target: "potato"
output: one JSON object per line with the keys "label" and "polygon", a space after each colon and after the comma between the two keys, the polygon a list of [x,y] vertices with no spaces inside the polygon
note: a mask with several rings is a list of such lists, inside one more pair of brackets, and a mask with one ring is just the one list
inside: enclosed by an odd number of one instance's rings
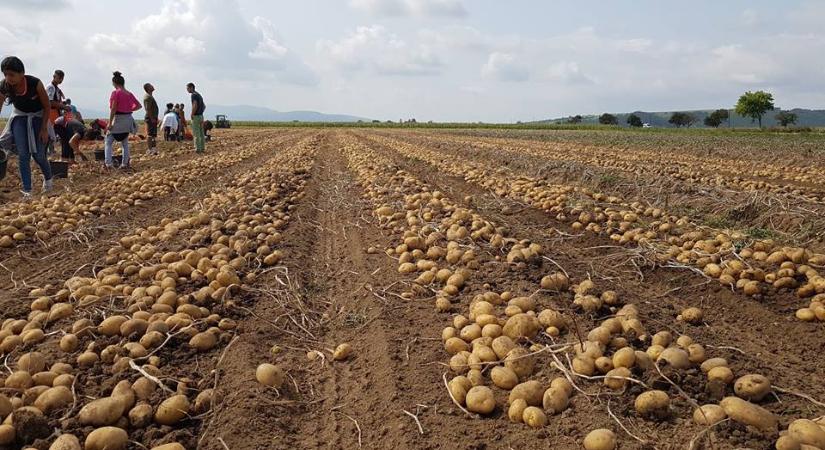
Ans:
{"label": "potato", "polygon": [[579,355],[573,359],[572,364],[572,368],[574,372],[580,375],[588,376],[592,376],[596,373],[595,361],[591,358],[585,355]]}
{"label": "potato", "polygon": [[147,403],[139,403],[131,409],[128,413],[129,422],[132,427],[139,428],[144,428],[150,425],[153,419],[153,407]]}
{"label": "potato", "polygon": [[181,444],[177,443],[169,443],[154,447],[150,450],[187,450]]}
{"label": "potato", "polygon": [[513,401],[520,398],[525,400],[526,403],[530,406],[540,406],[542,403],[544,391],[540,382],[535,380],[531,380],[517,385],[510,391],[508,403],[512,404]]}
{"label": "potato", "polygon": [[13,406],[9,398],[5,394],[0,393],[0,420],[4,419],[7,416],[14,410]]}
{"label": "potato", "polygon": [[584,450],[615,450],[617,443],[617,438],[614,432],[608,429],[596,429],[587,434],[583,442]]}
{"label": "potato", "polygon": [[748,401],[757,402],[761,400],[771,392],[771,385],[770,381],[767,377],[757,374],[748,374],[737,379],[734,385],[734,388],[736,395]]}
{"label": "potato", "polygon": [[466,406],[469,411],[484,415],[491,413],[495,408],[496,405],[494,395],[492,390],[485,386],[474,386],[467,392],[466,399]]}
{"label": "potato", "polygon": [[450,359],[449,364],[450,369],[454,372],[458,374],[462,374],[466,373],[469,369],[469,363],[468,359],[471,354],[466,351],[453,355]]}
{"label": "potato", "polygon": [[39,352],[30,352],[19,357],[17,362],[18,366],[18,370],[27,372],[32,375],[45,369],[46,365],[46,360],[44,355]]}
{"label": "potato", "polygon": [[652,390],[644,392],[638,396],[635,401],[635,408],[638,414],[645,417],[661,419],[669,415],[670,400],[666,392],[658,390]]}
{"label": "potato", "polygon": [[700,367],[704,373],[708,373],[712,368],[722,366],[727,367],[728,363],[726,359],[722,358],[710,358],[703,362]]}
{"label": "potato", "polygon": [[186,396],[179,394],[168,398],[159,405],[154,417],[156,423],[163,425],[172,425],[186,418],[190,410],[189,402]]}
{"label": "potato", "polygon": [[342,343],[336,347],[333,353],[333,360],[338,361],[342,361],[348,359],[352,352],[352,346],[348,343]]}
{"label": "potato", "polygon": [[496,354],[499,360],[506,358],[510,351],[517,347],[517,346],[512,339],[506,336],[501,336],[494,338],[491,346],[493,350]]}
{"label": "potato", "polygon": [[205,352],[210,350],[217,345],[217,340],[216,333],[207,331],[205,332],[197,333],[191,338],[189,342],[189,346],[195,349],[199,352]]}
{"label": "potato", "polygon": [[144,400],[148,400],[152,395],[155,391],[157,386],[154,381],[152,381],[145,377],[141,377],[134,382],[132,386],[132,389],[135,393],[137,399]]}
{"label": "potato", "polygon": [[71,434],[61,434],[51,445],[48,450],[81,450],[82,448],[79,439],[75,436]]}
{"label": "potato", "polygon": [[37,397],[33,405],[46,414],[62,409],[70,405],[74,401],[74,397],[70,389],[64,386],[58,386],[56,387],[51,387]]}
{"label": "potato", "polygon": [[691,365],[690,357],[688,353],[681,349],[676,347],[670,347],[663,350],[657,359],[658,362],[664,361],[676,369],[688,369]]}
{"label": "potato", "polygon": [[734,379],[734,374],[728,367],[722,366],[712,368],[707,374],[708,380],[713,381],[717,381],[722,383],[727,384],[731,383]]}
{"label": "potato", "polygon": [[108,426],[93,430],[86,438],[84,445],[84,450],[125,450],[128,440],[128,435],[126,431],[120,428]]}
{"label": "potato", "polygon": [[792,422],[788,429],[789,436],[804,444],[810,445],[821,449],[825,449],[825,430],[815,422],[805,419],[799,419]]}
{"label": "potato", "polygon": [[528,406],[523,413],[523,422],[529,426],[535,428],[539,428],[543,427],[547,425],[547,418],[544,412],[540,408],[532,406]]}
{"label": "potato", "polygon": [[535,364],[535,359],[527,350],[521,347],[517,347],[510,351],[504,360],[505,366],[506,367],[514,371],[519,378],[522,379],[530,376],[533,372]]}
{"label": "potato", "polygon": [[196,398],[193,407],[194,414],[199,415],[204,413],[212,409],[212,407],[218,405],[222,400],[222,396],[213,389],[209,388],[199,393]]}
{"label": "potato", "polygon": [[705,426],[709,426],[719,422],[727,418],[727,415],[721,406],[713,404],[707,404],[695,409],[693,415],[693,421],[697,424]]}
{"label": "potato", "polygon": [[523,423],[523,415],[524,411],[528,406],[524,399],[517,399],[513,401],[508,410],[508,416],[511,422],[516,423]]}
{"label": "potato", "polygon": [[473,386],[469,379],[464,376],[457,376],[448,382],[448,389],[451,395],[455,400],[457,402],[462,405],[466,404],[466,396],[468,392]]}
{"label": "potato", "polygon": [[669,347],[673,340],[672,335],[669,331],[660,331],[653,336],[652,341],[652,345],[658,345],[664,348]]}
{"label": "potato", "polygon": [[554,387],[552,386],[544,392],[542,399],[542,407],[551,414],[557,414],[565,410],[569,403],[569,393],[562,387]]}
{"label": "potato", "polygon": [[125,404],[121,399],[114,397],[102,397],[91,402],[83,406],[79,412],[77,418],[82,425],[103,426],[114,424],[124,413]]}
{"label": "potato", "polygon": [[632,368],[635,363],[636,357],[634,349],[630,347],[625,347],[618,350],[613,354],[612,361],[614,368]]}
{"label": "potato", "polygon": [[555,327],[561,330],[566,328],[567,323],[563,315],[557,311],[550,309],[544,309],[539,313],[538,318],[540,324],[545,328],[550,327]]}
{"label": "potato", "polygon": [[256,370],[256,378],[258,382],[264,385],[278,389],[283,385],[285,379],[285,375],[282,369],[278,366],[267,363],[263,363],[258,366]]}
{"label": "potato", "polygon": [[513,389],[519,382],[519,377],[512,369],[508,367],[496,366],[491,370],[490,375],[492,381],[494,385],[502,389],[509,390]]}
{"label": "potato", "polygon": [[12,425],[8,424],[0,424],[0,445],[9,445],[14,443],[16,438],[16,434],[15,429]]}
{"label": "potato", "polygon": [[597,358],[594,362],[594,366],[599,373],[604,374],[610,371],[614,368],[613,366],[612,359],[604,356]]}
{"label": "potato", "polygon": [[513,316],[508,319],[503,328],[503,335],[507,336],[515,340],[522,338],[530,339],[534,339],[540,330],[540,325],[538,319],[532,315],[521,313]]}
{"label": "potato", "polygon": [[802,445],[799,441],[789,435],[785,435],[780,437],[775,444],[775,450],[802,450]]}
{"label": "potato", "polygon": [[484,376],[480,370],[472,369],[465,375],[470,382],[471,382],[472,386],[479,386],[484,385]]}
{"label": "potato", "polygon": [[631,377],[631,373],[629,369],[625,367],[619,367],[608,372],[604,380],[604,385],[613,390],[622,390],[626,387],[628,382],[627,379]]}
{"label": "potato", "polygon": [[52,387],[54,380],[58,375],[57,373],[49,371],[44,371],[36,373],[32,377],[32,381],[34,385],[41,386],[47,386]]}
{"label": "potato", "polygon": [[695,307],[689,307],[684,309],[677,319],[694,325],[701,323],[703,319],[703,313],[702,309]]}
{"label": "potato", "polygon": [[752,426],[763,431],[776,431],[778,424],[778,419],[774,414],[759,406],[737,397],[725,397],[720,403],[720,405],[728,416],[733,420],[746,425]]}
{"label": "potato", "polygon": [[446,340],[445,345],[445,349],[450,355],[454,355],[459,353],[463,351],[468,351],[469,347],[468,343],[462,339],[458,337],[451,337]]}

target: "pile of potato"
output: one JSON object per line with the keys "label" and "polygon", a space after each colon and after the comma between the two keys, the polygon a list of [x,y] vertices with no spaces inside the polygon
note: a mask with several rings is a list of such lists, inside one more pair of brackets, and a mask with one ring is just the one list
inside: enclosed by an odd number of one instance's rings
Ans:
{"label": "pile of potato", "polygon": [[[191,417],[205,413],[220,402],[222,394],[192,379],[179,379],[172,389],[163,380],[163,368],[169,364],[164,347],[170,341],[190,348],[192,352],[207,352],[229,342],[237,323],[221,314],[233,307],[235,295],[244,284],[254,283],[258,272],[280,261],[281,230],[285,227],[296,204],[303,198],[303,190],[314,156],[315,141],[305,141],[282,152],[253,171],[237,176],[226,186],[220,186],[193,208],[198,212],[178,220],[162,219],[158,224],[124,236],[109,251],[104,265],[91,277],[71,277],[60,288],[49,286],[32,290],[31,313],[25,318],[5,320],[0,327],[0,356],[12,357],[14,372],[0,380],[6,389],[0,397],[0,445],[15,443],[22,446],[51,435],[52,428],[74,423],[96,428],[83,439],[85,450],[114,450],[125,449],[129,431],[154,426],[177,426]],[[119,381],[106,396],[89,401],[82,393],[84,371],[102,372]],[[65,435],[52,444],[53,450],[80,448],[78,436]],[[180,444],[172,443],[157,448],[163,450],[181,449]],[[33,415],[41,427],[33,427],[25,417]],[[17,419],[24,420],[26,427],[15,426]],[[48,353],[30,350],[49,347]]]}

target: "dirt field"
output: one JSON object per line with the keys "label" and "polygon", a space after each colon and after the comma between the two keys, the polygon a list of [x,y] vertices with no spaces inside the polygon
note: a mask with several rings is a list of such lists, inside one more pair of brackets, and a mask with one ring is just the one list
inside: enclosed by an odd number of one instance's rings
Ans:
{"label": "dirt field", "polygon": [[[78,165],[53,195],[20,204],[14,175],[0,183],[0,354],[3,364],[0,386],[0,449],[47,448],[62,434],[73,434],[86,449],[150,448],[173,449],[576,449],[593,429],[611,429],[619,449],[772,449],[794,420],[807,419],[825,437],[825,278],[823,165],[810,159],[812,144],[789,145],[781,158],[758,157],[765,144],[750,136],[692,143],[663,137],[659,148],[649,141],[561,133],[319,129],[217,130],[205,156],[194,155],[186,144],[163,144],[161,157],[149,157],[138,144],[134,173],[101,173],[94,164]],[[265,363],[276,365],[266,384],[256,379],[256,368]],[[641,405],[647,391],[662,391],[658,404]],[[529,415],[514,412],[523,402],[530,406]],[[491,394],[494,404],[472,401]]]}

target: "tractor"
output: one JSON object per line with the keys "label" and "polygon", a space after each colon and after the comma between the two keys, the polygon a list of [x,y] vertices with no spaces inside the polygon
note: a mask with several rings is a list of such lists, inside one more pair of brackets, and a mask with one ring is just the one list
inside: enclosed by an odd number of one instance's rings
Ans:
{"label": "tractor", "polygon": [[226,115],[217,115],[216,117],[215,128],[231,128],[231,122],[227,119]]}

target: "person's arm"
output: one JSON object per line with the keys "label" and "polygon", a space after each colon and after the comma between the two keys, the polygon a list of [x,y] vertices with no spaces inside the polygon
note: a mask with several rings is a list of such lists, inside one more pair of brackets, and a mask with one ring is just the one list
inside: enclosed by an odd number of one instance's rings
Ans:
{"label": "person's arm", "polygon": [[3,107],[5,103],[6,97],[4,94],[0,93],[0,114],[2,111]]}
{"label": "person's arm", "polygon": [[199,102],[195,99],[193,99],[192,102],[192,107],[190,115],[190,120],[194,120],[195,115],[195,111],[198,110],[199,104]]}
{"label": "person's arm", "polygon": [[132,111],[133,112],[140,110],[142,107],[140,103],[134,95],[130,91],[126,91],[131,98],[133,104]]}
{"label": "person's arm", "polygon": [[47,143],[49,139],[49,135],[48,126],[49,125],[48,114],[50,106],[50,102],[44,86],[43,86],[42,82],[38,82],[37,87],[37,92],[39,100],[43,109],[44,116],[42,119],[40,134],[40,138],[43,143]]}

